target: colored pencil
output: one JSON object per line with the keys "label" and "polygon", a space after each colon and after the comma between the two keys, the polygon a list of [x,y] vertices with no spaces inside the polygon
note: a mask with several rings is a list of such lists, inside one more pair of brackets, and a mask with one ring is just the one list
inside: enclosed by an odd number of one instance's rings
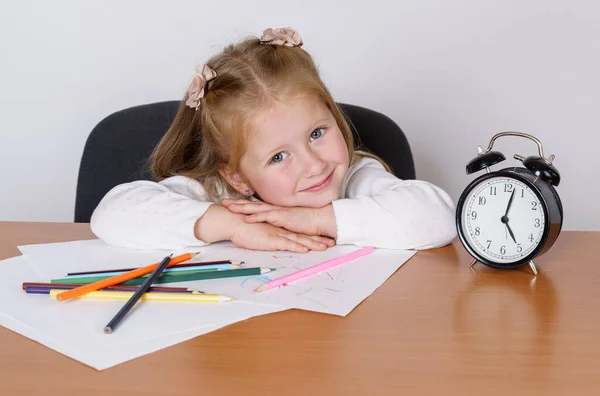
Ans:
{"label": "colored pencil", "polygon": [[[63,285],[50,284],[42,286],[26,286],[24,290],[27,294],[48,294],[50,290],[69,290],[79,286],[69,285]],[[201,291],[189,288],[164,288],[152,286],[148,291],[149,292],[176,293],[204,293]],[[100,290],[103,291],[118,291],[135,292],[138,288],[138,286],[114,286],[106,288]]]}
{"label": "colored pencil", "polygon": [[[67,276],[63,278],[52,280],[53,281],[63,280],[69,283],[71,282],[75,282],[80,279],[95,279],[95,280],[107,278],[113,276],[120,275],[126,272],[110,272],[108,273],[95,274],[91,274],[72,276]],[[186,268],[183,268],[177,271],[163,271],[160,275],[179,275],[198,272],[204,272],[220,270],[225,270],[220,268],[204,267],[190,267]],[[147,275],[143,275],[143,277],[148,277],[149,275],[148,273]]]}
{"label": "colored pencil", "polygon": [[[120,276],[118,275],[106,275],[102,274],[97,276],[86,275],[82,276],[70,277],[55,279],[53,279],[49,282],[54,283],[62,283],[66,284],[75,283],[80,283],[87,284],[110,278],[114,276]],[[158,278],[170,277],[174,277],[186,275],[190,275],[198,273],[205,273],[209,272],[226,271],[224,270],[219,270],[203,269],[201,270],[180,271],[171,273],[162,273]],[[143,280],[149,277],[149,274],[138,277]]]}
{"label": "colored pencil", "polygon": [[[139,301],[155,301],[178,302],[199,302],[212,303],[232,301],[236,299],[230,297],[212,294],[176,293],[168,293],[157,292],[153,293],[145,293],[140,297]],[[130,299],[134,292],[120,292],[96,291],[77,297],[77,299],[104,300],[112,300],[121,301]],[[63,291],[54,289],[50,291],[50,297],[55,298]]]}
{"label": "colored pencil", "polygon": [[152,272],[148,278],[144,280],[144,281],[137,291],[132,293],[126,292],[113,292],[128,295],[130,296],[127,301],[118,312],[104,328],[104,333],[111,334],[125,316],[148,290],[152,284],[169,264],[172,258],[172,254],[164,258],[160,263]]}
{"label": "colored pencil", "polygon": [[[220,270],[224,270],[235,269],[239,268],[239,265],[225,264],[218,264],[214,265],[196,266],[185,267],[181,267],[178,265],[165,269],[163,273],[179,272],[190,271],[199,271]],[[78,278],[91,277],[106,276],[110,276],[117,275],[127,271],[119,270],[105,272],[99,273],[95,273],[75,275],[68,275],[62,279]]]}
{"label": "colored pencil", "polygon": [[[154,283],[157,284],[182,282],[202,280],[247,276],[266,274],[274,269],[254,267],[249,268],[245,268],[233,270],[200,272],[184,275],[174,275],[164,274],[157,279]],[[134,285],[141,285],[145,278],[136,278],[124,282],[119,285],[129,286]]]}
{"label": "colored pencil", "polygon": [[[72,289],[76,287],[82,286],[84,284],[61,284],[53,283],[31,282],[22,282],[22,288],[24,291],[28,287],[46,287],[50,289]],[[163,291],[167,292],[176,291],[185,291],[200,292],[199,290],[183,287],[173,287],[157,286],[153,286],[150,288],[154,291]],[[136,291],[139,286],[114,285],[101,290],[108,290],[106,289],[125,291]]]}
{"label": "colored pencil", "polygon": [[295,281],[326,270],[339,265],[343,264],[347,262],[372,253],[374,251],[374,247],[366,247],[347,254],[304,269],[284,276],[271,281],[267,282],[255,289],[256,292],[261,292],[284,285],[290,282]]}
{"label": "colored pencil", "polygon": [[[151,272],[158,267],[159,263],[155,263],[141,268],[112,277],[95,282],[84,285],[74,289],[65,291],[57,296],[58,301],[65,301],[82,295],[94,291],[107,287],[123,283],[147,274]],[[172,266],[189,260],[200,253],[188,253],[175,257],[170,261],[169,266]]]}
{"label": "colored pencil", "polygon": [[[175,266],[167,269],[169,270],[177,268],[193,267],[198,266],[206,266],[223,264],[240,265],[244,264],[244,261],[221,260],[217,261],[201,262],[197,262],[182,264],[178,264]],[[133,268],[117,269],[105,270],[78,272],[67,273],[67,276],[73,276],[93,274],[101,274],[111,272],[133,271],[139,268],[138,266]]]}

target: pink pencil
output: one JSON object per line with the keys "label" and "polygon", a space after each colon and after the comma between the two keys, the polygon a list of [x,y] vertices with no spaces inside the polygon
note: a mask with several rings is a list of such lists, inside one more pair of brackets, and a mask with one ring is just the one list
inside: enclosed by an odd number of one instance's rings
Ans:
{"label": "pink pencil", "polygon": [[290,282],[295,281],[320,272],[369,254],[374,251],[374,247],[366,247],[355,251],[310,267],[304,269],[265,283],[253,291],[260,292],[281,286]]}

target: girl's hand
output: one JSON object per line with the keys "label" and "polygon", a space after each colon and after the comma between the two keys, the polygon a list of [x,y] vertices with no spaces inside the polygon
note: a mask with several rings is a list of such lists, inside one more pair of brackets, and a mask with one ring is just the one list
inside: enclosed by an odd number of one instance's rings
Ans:
{"label": "girl's hand", "polygon": [[283,250],[302,253],[308,252],[310,250],[326,250],[328,246],[332,246],[333,241],[328,238],[317,236],[309,236],[296,233],[290,231],[264,222],[258,223],[248,223],[241,221],[235,227],[230,239],[232,242],[241,247],[256,250],[272,251]]}
{"label": "girl's hand", "polygon": [[233,213],[237,213],[244,214],[248,215],[257,213],[276,209],[280,209],[281,207],[273,205],[260,201],[252,201],[244,199],[221,199],[221,205],[226,208]]}
{"label": "girl's hand", "polygon": [[[284,228],[290,231],[307,235],[337,237],[337,232],[334,214],[331,205],[321,208],[291,207],[281,207],[272,205],[259,201],[237,200],[224,200],[220,203],[232,212],[248,215],[244,220],[248,223],[257,223],[266,222],[278,227]],[[329,238],[328,246],[332,246],[336,243]]]}
{"label": "girl's hand", "polygon": [[230,240],[240,247],[257,250],[265,250],[269,251],[286,250],[297,252],[306,252],[310,250],[324,250],[334,242],[327,238],[319,236],[309,236],[294,232],[266,223],[260,223],[252,224],[245,221],[245,215],[234,213],[220,205],[211,205],[205,213],[196,221],[194,233],[199,240],[209,243],[226,240]]}

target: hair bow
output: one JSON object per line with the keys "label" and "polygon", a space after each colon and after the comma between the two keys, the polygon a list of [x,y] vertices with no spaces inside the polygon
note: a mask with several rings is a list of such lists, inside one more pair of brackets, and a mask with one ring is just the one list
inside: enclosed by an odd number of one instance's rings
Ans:
{"label": "hair bow", "polygon": [[274,29],[270,28],[266,29],[263,33],[260,40],[262,44],[282,45],[287,46],[302,46],[303,44],[302,38],[298,32],[292,28],[288,27],[289,28],[278,28]]}
{"label": "hair bow", "polygon": [[205,88],[207,83],[216,77],[216,72],[204,64],[196,65],[196,72],[193,76],[191,81],[188,86],[186,92],[188,95],[186,102],[186,105],[197,110],[200,104],[200,100],[204,95]]}

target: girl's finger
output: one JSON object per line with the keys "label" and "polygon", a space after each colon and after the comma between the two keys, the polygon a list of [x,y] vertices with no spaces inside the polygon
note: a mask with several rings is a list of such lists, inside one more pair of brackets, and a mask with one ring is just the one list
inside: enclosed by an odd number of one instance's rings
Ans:
{"label": "girl's finger", "polygon": [[240,204],[235,203],[228,205],[228,209],[233,212],[237,213],[246,214],[252,214],[256,211],[255,207],[251,206],[248,204]]}
{"label": "girl's finger", "polygon": [[329,247],[331,247],[335,245],[336,243],[337,242],[333,239],[327,237],[319,236],[308,236],[312,239],[318,242],[323,243]]}
{"label": "girl's finger", "polygon": [[223,206],[227,206],[234,203],[241,203],[250,202],[250,201],[242,199],[234,199],[226,198],[221,200],[221,205]]}
{"label": "girl's finger", "polygon": [[308,247],[294,240],[287,237],[288,236],[278,235],[280,236],[275,236],[273,242],[273,246],[278,250],[283,250],[301,253],[305,253],[309,251]]}
{"label": "girl's finger", "polygon": [[259,213],[272,210],[277,208],[267,204],[257,204],[253,203],[239,204],[235,203],[229,205],[228,208],[231,212],[246,214],[252,215],[251,214]]}
{"label": "girl's finger", "polygon": [[268,215],[269,217],[269,212],[267,211],[249,215],[245,217],[245,221],[248,223],[258,223],[267,221]]}
{"label": "girl's finger", "polygon": [[245,221],[248,223],[259,223],[263,222],[268,223],[272,225],[286,229],[286,225],[288,224],[288,218],[286,217],[284,212],[277,210],[270,210],[246,216]]}
{"label": "girl's finger", "polygon": [[303,245],[312,250],[320,250],[318,251],[326,250],[328,246],[326,244],[313,239],[307,236],[299,234],[290,233],[285,235],[285,237],[295,241]]}
{"label": "girl's finger", "polygon": [[230,204],[225,207],[231,212],[245,214],[246,210],[244,207],[244,205],[238,204]]}

